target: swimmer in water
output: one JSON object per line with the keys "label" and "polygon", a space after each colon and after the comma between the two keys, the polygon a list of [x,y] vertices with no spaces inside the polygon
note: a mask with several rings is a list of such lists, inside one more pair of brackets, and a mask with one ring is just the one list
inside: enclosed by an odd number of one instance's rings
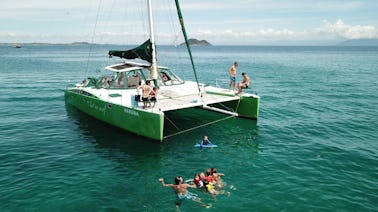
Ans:
{"label": "swimmer in water", "polygon": [[198,173],[196,173],[194,177],[193,182],[197,187],[198,188],[203,188],[203,182],[200,177],[200,174]]}
{"label": "swimmer in water", "polygon": [[175,184],[165,184],[165,183],[163,178],[160,178],[159,180],[162,184],[164,187],[169,187],[173,188],[176,193],[177,197],[176,208],[177,211],[183,200],[188,199],[188,200],[192,200],[198,203],[202,206],[206,208],[210,208],[211,206],[211,204],[207,204],[203,203],[199,197],[195,194],[192,193],[187,190],[187,188],[196,188],[197,186],[193,184],[194,185],[186,184],[188,183],[183,183],[183,178],[179,176],[178,176],[174,178]]}

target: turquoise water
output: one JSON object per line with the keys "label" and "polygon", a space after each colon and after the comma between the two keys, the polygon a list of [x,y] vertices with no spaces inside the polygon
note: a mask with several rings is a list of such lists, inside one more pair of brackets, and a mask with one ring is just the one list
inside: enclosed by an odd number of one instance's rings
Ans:
{"label": "turquoise water", "polygon": [[[197,172],[202,172],[209,167],[217,167],[227,185],[225,189],[230,192],[230,196],[220,195],[214,198],[198,190],[190,190],[202,198],[204,202],[212,203],[212,208],[206,210],[192,201],[184,201],[180,211],[378,211],[378,137],[376,131],[378,124],[378,71],[378,47],[217,47],[193,48],[200,81],[213,85],[216,79],[227,79],[227,68],[236,60],[240,63],[238,73],[246,72],[252,77],[252,90],[261,96],[260,116],[258,121],[233,118],[170,138],[161,144],[153,142],[102,123],[65,104],[63,91],[67,85],[81,81],[86,75],[86,69],[95,70],[110,63],[106,56],[108,50],[118,46],[94,46],[90,55],[88,46],[55,45],[51,46],[35,45],[18,49],[7,46],[0,46],[0,79],[2,84],[0,99],[0,211],[173,211],[175,200],[173,191],[160,185],[158,178],[163,177],[170,183],[177,174],[189,179]],[[181,129],[224,118],[225,115],[194,109],[167,114]],[[159,48],[159,63],[178,69],[177,73],[187,79],[193,79],[191,71],[183,71],[189,61],[176,65],[177,55],[184,58],[183,50],[169,47]],[[218,148],[201,150],[193,146],[206,133],[212,142],[218,144]]]}

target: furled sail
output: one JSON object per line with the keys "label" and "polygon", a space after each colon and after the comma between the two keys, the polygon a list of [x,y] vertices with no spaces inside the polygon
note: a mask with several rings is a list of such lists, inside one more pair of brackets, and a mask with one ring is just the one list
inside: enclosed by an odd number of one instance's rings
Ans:
{"label": "furled sail", "polygon": [[110,58],[112,56],[114,56],[126,59],[132,59],[139,58],[141,59],[149,62],[152,63],[152,44],[150,40],[151,39],[149,39],[141,45],[133,49],[128,50],[124,51],[114,50],[110,50],[108,54],[109,54]]}

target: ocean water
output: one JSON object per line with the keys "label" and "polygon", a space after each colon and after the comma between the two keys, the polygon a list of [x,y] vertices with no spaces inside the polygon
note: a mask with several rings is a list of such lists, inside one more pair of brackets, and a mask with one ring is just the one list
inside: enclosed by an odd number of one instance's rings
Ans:
{"label": "ocean water", "polygon": [[[247,91],[257,93],[261,96],[259,121],[231,118],[169,138],[160,144],[97,121],[64,102],[64,89],[113,62],[107,58],[107,50],[121,48],[117,46],[93,46],[90,54],[88,45],[26,45],[19,49],[4,45],[0,47],[0,79],[1,83],[0,112],[0,211],[175,211],[175,196],[173,191],[157,182],[161,176],[171,183],[176,175],[190,180],[196,172],[203,172],[210,167],[215,167],[224,175],[223,180],[228,184],[223,188],[231,194],[213,197],[199,190],[192,189],[204,202],[213,204],[211,208],[205,209],[192,201],[186,201],[180,206],[181,211],[378,211],[378,138],[376,130],[378,126],[378,47],[340,47],[217,46],[192,48],[199,80],[207,84],[227,84],[227,69],[236,59],[239,63],[238,73],[247,72],[252,80],[252,89]],[[197,109],[189,109],[167,115],[181,130],[224,118],[227,116]],[[186,79],[193,79],[189,61],[178,63],[177,55],[183,59],[187,58],[182,49],[171,47],[158,48],[159,64],[177,69],[176,73]],[[192,146],[205,134],[220,147],[211,149],[199,149]]]}

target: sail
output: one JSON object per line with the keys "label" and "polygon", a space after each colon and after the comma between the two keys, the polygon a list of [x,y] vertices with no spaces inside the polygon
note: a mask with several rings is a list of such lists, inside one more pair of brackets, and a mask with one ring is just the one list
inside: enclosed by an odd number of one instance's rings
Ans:
{"label": "sail", "polygon": [[116,50],[110,50],[108,54],[109,54],[110,58],[112,56],[114,56],[127,59],[132,59],[139,58],[141,59],[149,62],[152,63],[152,44],[150,40],[151,39],[149,39],[141,45],[133,49],[124,51]]}

